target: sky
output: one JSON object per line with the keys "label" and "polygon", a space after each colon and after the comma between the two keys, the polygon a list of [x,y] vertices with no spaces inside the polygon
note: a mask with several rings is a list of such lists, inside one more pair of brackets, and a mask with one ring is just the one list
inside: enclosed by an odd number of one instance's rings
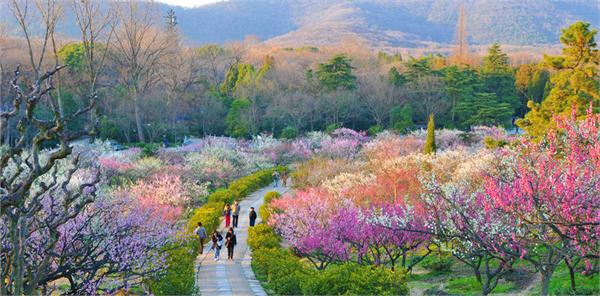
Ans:
{"label": "sky", "polygon": [[222,0],[158,0],[156,1],[166,3],[172,5],[176,5],[186,7],[195,7],[204,5],[212,3],[224,1]]}

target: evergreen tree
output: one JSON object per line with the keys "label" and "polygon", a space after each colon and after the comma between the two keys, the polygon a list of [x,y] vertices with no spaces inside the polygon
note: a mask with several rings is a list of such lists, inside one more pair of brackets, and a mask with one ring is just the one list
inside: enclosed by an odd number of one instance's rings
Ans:
{"label": "evergreen tree", "polygon": [[406,69],[406,77],[412,81],[416,80],[421,77],[435,74],[432,68],[431,64],[432,56],[426,56],[416,59],[412,57],[405,63]]}
{"label": "evergreen tree", "polygon": [[250,131],[248,128],[251,124],[249,119],[245,116],[246,110],[250,107],[251,103],[248,99],[235,99],[231,105],[231,107],[225,119],[227,130],[226,130],[228,135],[233,137],[240,138],[248,137],[250,135]]}
{"label": "evergreen tree", "polygon": [[391,84],[397,87],[399,87],[403,86],[406,82],[407,81],[406,77],[397,70],[396,67],[393,67],[389,70],[388,75],[388,79]]}
{"label": "evergreen tree", "polygon": [[463,125],[457,123],[457,119],[461,119],[465,120],[470,116],[459,113],[458,107],[462,102],[469,101],[469,98],[473,97],[475,89],[478,83],[476,73],[469,68],[463,70],[454,65],[443,69],[444,77],[445,90],[451,101],[450,125],[454,127]]}
{"label": "evergreen tree", "polygon": [[338,90],[339,89],[352,90],[356,88],[356,77],[352,72],[353,68],[351,64],[351,59],[343,54],[338,54],[325,63],[319,64],[315,73],[317,78],[323,87],[330,91]]}
{"label": "evergreen tree", "polygon": [[490,126],[502,125],[505,126],[510,124],[510,120],[513,114],[513,110],[508,103],[498,102],[496,95],[489,93],[476,93],[471,102],[469,102],[471,108],[475,111],[468,119],[465,123],[471,126],[483,125]]}
{"label": "evergreen tree", "polygon": [[490,48],[488,51],[488,55],[484,57],[481,71],[483,86],[483,92],[495,94],[498,102],[504,106],[508,105],[511,109],[511,115],[514,115],[518,109],[523,107],[516,92],[515,85],[515,77],[509,64],[509,60],[507,55],[503,53],[499,44],[495,43]]}
{"label": "evergreen tree", "polygon": [[428,123],[426,140],[424,148],[424,153],[427,154],[434,154],[436,153],[435,132],[435,128],[434,115],[430,114]]}
{"label": "evergreen tree", "polygon": [[500,45],[498,43],[494,43],[488,50],[488,55],[483,58],[482,67],[482,72],[487,73],[493,73],[508,72],[511,70],[510,68],[508,56],[506,53],[502,52]]}
{"label": "evergreen tree", "polygon": [[545,91],[546,86],[549,81],[550,75],[548,71],[544,69],[539,69],[534,72],[531,82],[527,85],[527,93],[529,98],[535,102],[538,103],[544,100],[547,94]]}
{"label": "evergreen tree", "polygon": [[404,133],[414,126],[414,123],[412,115],[412,109],[410,105],[407,104],[402,107],[397,106],[391,109],[390,113],[391,127],[395,130],[399,132]]}
{"label": "evergreen tree", "polygon": [[532,110],[521,120],[516,123],[530,135],[537,138],[542,137],[547,133],[548,129],[554,129],[555,125],[552,120],[553,115],[565,115],[571,112],[572,107],[577,107],[577,116],[584,116],[591,102],[597,109],[600,102],[600,82],[598,78],[598,67],[600,63],[600,55],[594,37],[598,31],[589,29],[591,24],[579,21],[563,31],[560,41],[564,45],[561,56],[544,56],[544,64],[558,72],[550,79],[551,87],[546,99],[539,103],[529,100],[528,107]]}
{"label": "evergreen tree", "polygon": [[226,74],[224,82],[221,84],[219,89],[222,96],[229,96],[229,97],[233,96],[233,91],[237,82],[238,78],[238,69],[237,65],[232,65],[228,70]]}

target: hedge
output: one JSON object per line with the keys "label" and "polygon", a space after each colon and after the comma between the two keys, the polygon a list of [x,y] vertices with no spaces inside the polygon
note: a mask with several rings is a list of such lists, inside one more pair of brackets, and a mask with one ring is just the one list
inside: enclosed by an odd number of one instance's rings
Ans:
{"label": "hedge", "polygon": [[182,243],[169,245],[166,257],[166,263],[168,267],[165,273],[158,276],[148,281],[149,286],[151,290],[151,294],[158,295],[189,295],[194,294],[195,274],[194,264],[198,250],[198,241],[190,237]]}
{"label": "hedge", "polygon": [[408,294],[408,289],[405,283],[405,274],[401,272],[395,272],[385,266],[361,265],[351,262],[330,265],[326,270],[311,270],[304,277],[300,284],[302,294],[307,295],[367,295],[404,295]]}
{"label": "hedge", "polygon": [[248,237],[248,245],[252,250],[262,248],[277,248],[280,243],[280,238],[276,235],[274,230],[270,227],[265,224],[259,224],[254,227],[249,228]]}
{"label": "hedge", "polygon": [[271,201],[280,197],[280,193],[278,192],[272,191],[265,194],[263,204],[260,206],[259,210],[259,214],[262,219],[262,221],[267,222],[270,217],[272,210],[270,205]]}

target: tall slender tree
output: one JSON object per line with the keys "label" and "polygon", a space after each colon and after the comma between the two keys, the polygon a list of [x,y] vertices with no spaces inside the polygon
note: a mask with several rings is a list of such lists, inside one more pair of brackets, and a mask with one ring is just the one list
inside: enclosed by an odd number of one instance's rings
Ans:
{"label": "tall slender tree", "polygon": [[167,53],[168,45],[168,40],[154,25],[158,17],[155,5],[151,3],[141,3],[137,1],[131,0],[123,3],[119,2],[116,12],[118,26],[115,32],[113,47],[114,59],[124,72],[121,77],[121,81],[127,88],[128,94],[133,104],[137,134],[139,142],[145,142],[142,108],[144,96],[151,85],[155,84],[159,78],[158,67],[163,56]]}
{"label": "tall slender tree", "polygon": [[424,152],[426,154],[435,154],[437,149],[435,141],[435,128],[434,113],[430,114],[427,128],[426,143],[425,141]]}

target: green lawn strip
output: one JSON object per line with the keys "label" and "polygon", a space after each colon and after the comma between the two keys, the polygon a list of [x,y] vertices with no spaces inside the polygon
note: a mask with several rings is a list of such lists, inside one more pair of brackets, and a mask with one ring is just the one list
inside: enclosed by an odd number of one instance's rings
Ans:
{"label": "green lawn strip", "polygon": [[[469,277],[452,278],[448,279],[444,286],[446,291],[451,294],[472,295],[481,295],[482,288],[482,284],[478,282],[474,276],[467,276]],[[493,291],[493,294],[512,293],[517,292],[518,289],[515,284],[511,282],[500,281]]]}

